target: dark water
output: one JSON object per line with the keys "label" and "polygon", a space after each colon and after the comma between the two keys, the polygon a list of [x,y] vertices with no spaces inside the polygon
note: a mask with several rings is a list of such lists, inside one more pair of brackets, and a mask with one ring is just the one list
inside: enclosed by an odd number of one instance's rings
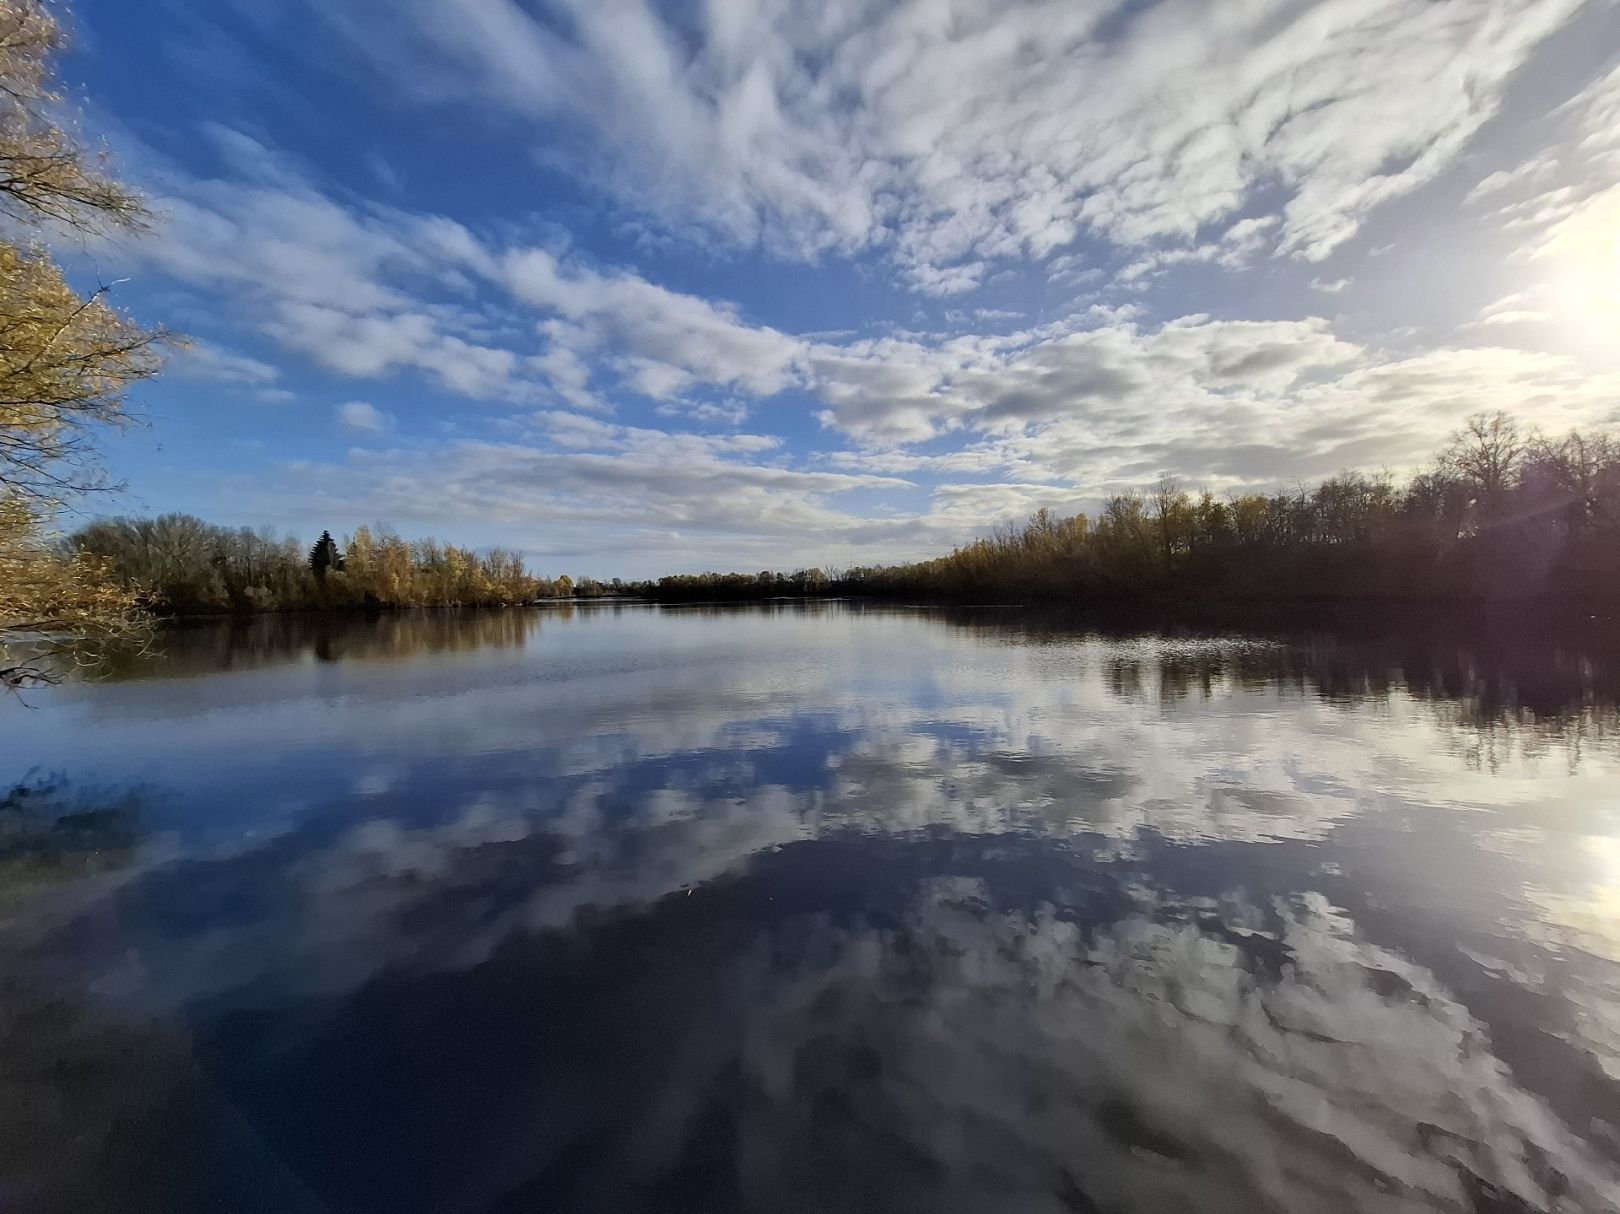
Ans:
{"label": "dark water", "polygon": [[1354,636],[1129,636],[1035,623],[1011,613],[967,615],[829,607],[725,612],[622,609],[209,625],[171,635],[168,659],[0,708],[0,789],[27,781],[0,809],[0,1211],[497,1212],[550,1211],[1278,1212],[1607,1210],[1620,1189],[1620,681],[1612,636],[1463,635],[1415,625]]}

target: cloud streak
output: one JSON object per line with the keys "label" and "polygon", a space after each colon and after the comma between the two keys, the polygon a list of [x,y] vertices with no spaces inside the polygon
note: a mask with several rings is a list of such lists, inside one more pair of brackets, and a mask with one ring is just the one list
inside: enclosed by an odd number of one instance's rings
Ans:
{"label": "cloud streak", "polygon": [[397,30],[381,31],[349,0],[319,6],[318,14],[427,105],[474,100],[531,122],[541,154],[668,226],[698,225],[734,244],[799,259],[880,248],[919,291],[946,294],[972,289],[999,260],[1046,257],[1087,234],[1124,249],[1238,246],[1274,223],[1276,232],[1245,247],[1318,261],[1350,239],[1373,207],[1411,192],[1445,169],[1499,106],[1508,82],[1538,44],[1575,14],[1581,0],[1331,0],[1308,6],[1282,0],[1236,4],[954,0],[898,5],[858,0],[831,8],[801,0],[726,0],[665,17],[642,0],[563,0],[542,10],[507,0],[413,0],[399,7]]}

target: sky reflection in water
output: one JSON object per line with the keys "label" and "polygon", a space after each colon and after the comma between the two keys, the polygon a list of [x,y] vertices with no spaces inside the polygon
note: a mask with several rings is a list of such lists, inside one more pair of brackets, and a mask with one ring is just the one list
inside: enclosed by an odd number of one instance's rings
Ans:
{"label": "sky reflection in water", "polygon": [[[1613,656],[1579,642],[1512,646],[1407,633],[1373,639],[1102,635],[1019,619],[827,606],[810,610],[440,613],[347,622],[284,618],[178,632],[164,661],[36,695],[0,738],[0,780],[59,771],[60,790],[139,789],[138,845],[55,867],[13,843],[6,873],[0,1100],[22,1112],[0,1130],[0,1209],[504,1211],[531,1210],[1596,1210],[1620,1188],[1620,758]],[[92,849],[35,808],[35,837]]]}

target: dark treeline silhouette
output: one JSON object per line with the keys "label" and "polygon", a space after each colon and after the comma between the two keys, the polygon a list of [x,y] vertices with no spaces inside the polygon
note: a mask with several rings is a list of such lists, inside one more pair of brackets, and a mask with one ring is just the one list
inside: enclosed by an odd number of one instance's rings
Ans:
{"label": "dark treeline silhouette", "polygon": [[385,528],[360,527],[340,544],[326,531],[310,549],[292,537],[277,537],[272,530],[216,526],[189,515],[171,514],[152,519],[121,518],[97,521],[78,531],[67,541],[72,550],[102,559],[124,582],[142,588],[156,609],[172,614],[440,606],[511,606],[549,598],[599,597],[619,592],[623,583],[575,582],[566,575],[551,580],[530,573],[517,553],[496,548],[481,552],[429,539],[408,541]]}
{"label": "dark treeline silhouette", "polygon": [[763,571],[757,574],[729,573],[710,573],[665,576],[655,582],[637,583],[632,588],[639,596],[662,602],[727,602],[782,598],[803,598],[827,594],[834,586],[834,580],[819,567],[790,573]]}
{"label": "dark treeline silhouette", "polygon": [[1572,432],[1561,439],[1542,438],[1501,413],[1472,417],[1428,468],[1403,483],[1388,474],[1344,473],[1314,486],[1266,494],[1194,495],[1167,479],[1148,492],[1122,493],[1107,499],[1097,517],[1064,518],[1042,509],[1021,527],[1005,527],[940,558],[911,565],[850,570],[835,585],[840,593],[914,596],[973,601],[1235,598],[1386,600],[1417,599],[1482,600],[1557,598],[1591,603],[1620,596],[1620,440],[1612,433]]}

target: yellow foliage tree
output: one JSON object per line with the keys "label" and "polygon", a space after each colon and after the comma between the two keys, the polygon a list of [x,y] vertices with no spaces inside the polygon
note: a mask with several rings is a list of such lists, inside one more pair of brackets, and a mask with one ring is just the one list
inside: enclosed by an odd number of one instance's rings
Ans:
{"label": "yellow foliage tree", "polygon": [[50,541],[49,531],[25,502],[15,496],[0,496],[0,681],[10,688],[55,678],[69,664],[90,664],[112,649],[144,644],[149,634],[149,619],[136,594],[116,577],[107,559],[80,553],[64,555]]}
{"label": "yellow foliage tree", "polygon": [[60,552],[50,533],[55,513],[70,496],[104,485],[92,442],[97,431],[122,419],[124,395],[131,385],[156,373],[161,333],[143,330],[107,304],[105,287],[86,297],[76,293],[38,239],[45,230],[93,233],[142,225],[147,215],[138,197],[117,182],[57,119],[59,97],[52,87],[52,61],[62,42],[59,26],[40,0],[0,0],[0,682],[10,687],[55,677],[67,659],[87,660],[108,644],[126,642],[144,630],[136,589],[119,586],[97,559]]}

